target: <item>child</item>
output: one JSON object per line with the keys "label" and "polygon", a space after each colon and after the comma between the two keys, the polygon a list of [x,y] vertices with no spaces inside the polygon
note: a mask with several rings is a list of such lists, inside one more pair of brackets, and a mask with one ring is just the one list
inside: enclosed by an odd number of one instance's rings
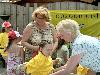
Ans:
{"label": "child", "polygon": [[6,22],[3,22],[1,30],[3,31],[0,33],[0,54],[2,55],[3,59],[2,63],[3,61],[3,67],[5,67],[5,61],[7,61],[7,52],[4,52],[4,51],[8,45],[9,40],[8,37],[8,33],[11,29],[12,28],[10,22],[4,21]]}
{"label": "child", "polygon": [[58,63],[58,67],[62,66],[66,63],[69,58],[69,51],[67,45],[66,45],[64,40],[59,38],[58,39],[58,47],[56,48],[57,52],[57,56],[56,60],[59,59],[61,61]]}
{"label": "child", "polygon": [[26,68],[26,72],[27,74],[36,75],[48,75],[52,72],[53,68],[53,64],[51,56],[52,52],[53,46],[52,44],[45,44],[47,45],[42,44],[41,43],[40,48],[37,55],[28,62],[18,66],[17,70],[21,71],[25,71]]}
{"label": "child", "polygon": [[[16,67],[20,64],[21,64],[23,59],[21,58],[24,58],[20,56],[22,56],[21,52],[23,51],[23,47],[17,45],[17,44],[21,39],[19,32],[15,31],[10,31],[8,35],[9,37],[9,43],[6,51],[8,52],[8,56],[7,69],[7,75],[17,75],[16,72]],[[18,75],[22,75],[20,72]]]}

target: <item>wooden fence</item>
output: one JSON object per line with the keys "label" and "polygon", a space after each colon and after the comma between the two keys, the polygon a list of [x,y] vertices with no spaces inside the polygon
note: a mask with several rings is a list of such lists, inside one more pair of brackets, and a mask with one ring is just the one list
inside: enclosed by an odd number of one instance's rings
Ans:
{"label": "wooden fence", "polygon": [[[30,7],[30,4],[27,3],[26,6],[22,6],[8,3],[0,3],[0,15],[7,14],[5,15],[10,15],[10,17],[8,21],[10,21],[14,29],[19,31],[21,34],[23,31],[23,30],[30,21],[32,20],[31,15],[35,8],[36,8],[40,5],[36,3],[33,4],[33,7]],[[79,2],[55,2],[57,3],[53,3],[43,4],[50,10],[100,10],[100,4],[99,2],[98,6],[93,5]],[[2,24],[3,20],[1,18],[0,20],[0,24]]]}

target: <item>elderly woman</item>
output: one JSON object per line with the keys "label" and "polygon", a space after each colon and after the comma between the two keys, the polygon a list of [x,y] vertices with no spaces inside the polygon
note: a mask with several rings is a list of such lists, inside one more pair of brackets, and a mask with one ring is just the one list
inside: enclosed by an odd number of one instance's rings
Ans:
{"label": "elderly woman", "polygon": [[84,35],[80,33],[79,26],[77,25],[79,25],[76,21],[69,19],[65,19],[67,20],[62,20],[62,21],[58,23],[57,28],[58,32],[58,36],[62,39],[63,39],[67,42],[72,42],[72,55],[66,64],[66,65],[63,66],[58,69],[60,70],[50,75],[70,75],[68,74],[72,72],[72,71],[77,65],[78,64],[83,65],[81,66],[89,68],[92,72],[93,71],[90,75],[100,75],[100,41],[99,43],[98,39],[95,38],[90,36]]}
{"label": "elderly woman", "polygon": [[47,8],[42,7],[38,7],[32,14],[32,17],[34,21],[32,21],[32,22],[28,24],[23,33],[23,36],[22,41],[21,41],[23,46],[31,50],[31,54],[33,52],[37,52],[37,55],[28,62],[25,66],[27,68],[26,72],[27,70],[27,73],[31,73],[31,75],[47,75],[52,71],[53,67],[52,58],[51,60],[50,53],[52,52],[48,51],[48,49],[40,51],[40,48],[42,44],[56,44],[53,47],[54,50],[57,44],[57,40],[55,30],[53,25],[49,22],[51,18],[50,19],[50,15]]}

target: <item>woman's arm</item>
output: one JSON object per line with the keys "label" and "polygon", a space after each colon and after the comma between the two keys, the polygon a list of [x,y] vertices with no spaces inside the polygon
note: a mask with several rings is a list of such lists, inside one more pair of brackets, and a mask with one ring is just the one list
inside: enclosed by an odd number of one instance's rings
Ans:
{"label": "woman's arm", "polygon": [[39,46],[34,46],[28,43],[28,41],[32,34],[32,30],[30,26],[28,26],[24,29],[23,34],[23,36],[21,41],[21,45],[29,49],[37,51],[39,48]]}
{"label": "woman's arm", "polygon": [[70,73],[68,73],[65,69],[61,69],[63,70],[60,70],[52,74],[49,75],[70,75]]}
{"label": "woman's arm", "polygon": [[82,54],[78,54],[78,55],[73,56],[69,58],[68,62],[63,66],[58,69],[58,71],[50,75],[67,75],[67,73],[70,74],[72,72],[79,62],[81,58]]}

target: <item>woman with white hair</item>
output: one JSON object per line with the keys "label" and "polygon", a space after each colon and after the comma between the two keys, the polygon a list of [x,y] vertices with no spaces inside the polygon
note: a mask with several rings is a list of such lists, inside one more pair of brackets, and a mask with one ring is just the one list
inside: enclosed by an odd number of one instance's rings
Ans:
{"label": "woman with white hair", "polygon": [[100,51],[100,42],[98,41],[99,40],[93,37],[81,34],[79,29],[79,25],[76,21],[69,19],[65,19],[67,20],[63,20],[58,23],[57,28],[58,33],[58,37],[65,40],[67,42],[72,42],[72,54],[70,58],[66,64],[66,65],[63,66],[58,69],[59,71],[56,72],[50,75],[69,75],[74,69],[77,65],[78,64],[83,65],[81,66],[89,68],[92,71],[94,71],[90,74],[93,75],[100,75],[100,53],[99,55]]}

